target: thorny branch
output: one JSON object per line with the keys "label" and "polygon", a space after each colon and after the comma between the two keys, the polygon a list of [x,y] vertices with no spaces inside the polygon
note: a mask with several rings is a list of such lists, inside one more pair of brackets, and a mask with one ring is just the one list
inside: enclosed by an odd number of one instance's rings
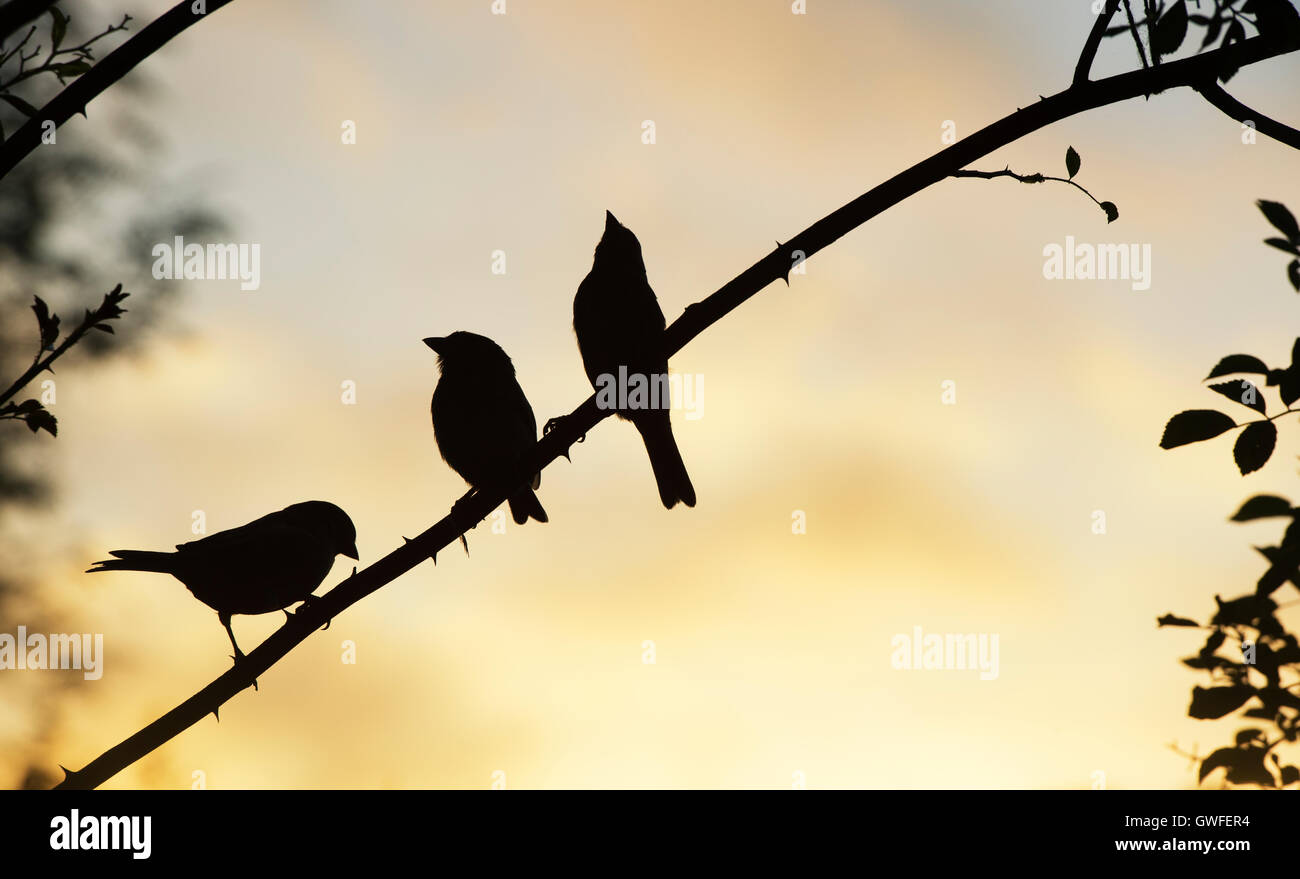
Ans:
{"label": "thorny branch", "polygon": [[[1300,49],[1300,37],[1257,36],[1203,54],[1094,81],[1076,79],[1069,88],[1012,113],[909,168],[829,214],[777,248],[702,301],[690,305],[666,330],[665,345],[671,356],[731,311],[779,278],[788,282],[791,268],[889,208],[994,151],[1064,118],[1106,105],[1177,87],[1194,87],[1224,70],[1242,67]],[[365,569],[355,573],[298,612],[240,662],[191,697],[77,771],[65,770],[66,776],[56,789],[86,789],[95,787],[205,717],[257,679],[289,651],[344,610],[447,547],[506,500],[507,491],[468,492],[454,505],[461,517],[449,515]],[[561,456],[610,412],[599,409],[593,394],[536,444],[533,454],[505,484],[520,484]],[[1108,0],[1106,9],[1112,14],[1118,3]],[[13,166],[0,160],[0,173]]]}

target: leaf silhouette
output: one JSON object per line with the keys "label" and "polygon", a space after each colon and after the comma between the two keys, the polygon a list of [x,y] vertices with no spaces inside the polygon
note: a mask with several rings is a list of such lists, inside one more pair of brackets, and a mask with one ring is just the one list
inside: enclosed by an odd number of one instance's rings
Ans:
{"label": "leaf silhouette", "polygon": [[1199,770],[1198,781],[1203,781],[1215,769],[1231,767],[1235,765],[1239,752],[1238,748],[1220,748],[1208,755],[1202,762]]}
{"label": "leaf silhouette", "polygon": [[1300,248],[1286,239],[1275,237],[1271,237],[1264,240],[1265,244],[1289,253],[1300,255]]}
{"label": "leaf silhouette", "polygon": [[42,407],[38,410],[26,416],[26,424],[34,434],[43,428],[53,436],[57,436],[57,419],[50,412]]}
{"label": "leaf silhouette", "polygon": [[1172,417],[1166,425],[1160,444],[1161,448],[1168,449],[1213,438],[1236,426],[1236,422],[1225,414],[1214,410],[1187,410]]}
{"label": "leaf silhouette", "polygon": [[1257,387],[1248,380],[1236,380],[1209,386],[1211,390],[1255,410],[1262,415],[1266,414],[1266,405]]}
{"label": "leaf silhouette", "polygon": [[1291,283],[1297,292],[1300,292],[1300,260],[1293,260],[1288,266],[1288,277]]}
{"label": "leaf silhouette", "polygon": [[1168,626],[1185,627],[1200,627],[1198,623],[1189,619],[1176,616],[1172,614],[1165,614],[1157,619],[1158,627]]}
{"label": "leaf silhouette", "polygon": [[1117,206],[1112,202],[1108,201],[1100,202],[1100,206],[1106,214],[1108,223],[1114,222],[1118,218],[1119,214]]}
{"label": "leaf silhouette", "polygon": [[1197,686],[1193,691],[1192,701],[1189,710],[1189,716],[1198,719],[1216,719],[1224,716],[1243,706],[1256,692],[1254,688],[1249,686],[1228,686],[1205,688]]}
{"label": "leaf silhouette", "polygon": [[1183,659],[1182,663],[1187,667],[1198,670],[1206,670],[1227,669],[1235,667],[1235,664],[1225,658],[1215,655],[1207,655],[1197,654],[1196,656]]}
{"label": "leaf silhouette", "polygon": [[1228,770],[1226,778],[1232,784],[1256,784],[1266,787],[1276,787],[1276,781],[1268,771],[1264,764],[1265,749],[1260,747],[1237,748],[1239,755],[1234,764]]}
{"label": "leaf silhouette", "polygon": [[1278,381],[1279,395],[1283,403],[1288,407],[1300,397],[1300,370],[1293,366],[1283,372]]}
{"label": "leaf silhouette", "polygon": [[1206,378],[1207,380],[1235,373],[1242,373],[1267,375],[1270,371],[1263,361],[1251,355],[1241,354],[1236,354],[1223,357]]}
{"label": "leaf silhouette", "polygon": [[1300,225],[1289,209],[1279,202],[1260,200],[1256,203],[1269,222],[1286,237],[1288,241],[1294,245],[1300,246]]}
{"label": "leaf silhouette", "polygon": [[1246,501],[1236,513],[1231,517],[1230,521],[1244,522],[1262,518],[1292,516],[1293,512],[1290,502],[1286,498],[1272,495],[1256,495]]}
{"label": "leaf silhouette", "polygon": [[48,10],[53,20],[51,30],[52,49],[57,50],[61,43],[65,35],[68,22],[67,16],[60,10],[56,7],[52,7]]}
{"label": "leaf silhouette", "polygon": [[1278,547],[1256,547],[1257,551],[1271,562],[1271,566],[1257,581],[1256,596],[1268,597],[1290,579],[1293,583],[1300,567],[1300,554],[1291,549],[1285,550]]}
{"label": "leaf silhouette", "polygon": [[1184,0],[1176,0],[1157,21],[1153,41],[1153,51],[1160,56],[1170,55],[1177,51],[1186,37],[1188,26],[1188,16]]}
{"label": "leaf silhouette", "polygon": [[48,349],[57,338],[60,322],[59,316],[51,314],[46,304],[39,296],[35,296],[32,308],[38,320],[40,339],[40,346],[42,350]]}
{"label": "leaf silhouette", "polygon": [[1079,171],[1081,164],[1081,158],[1075,149],[1071,146],[1067,147],[1066,162],[1066,166],[1069,178],[1072,179]]}
{"label": "leaf silhouette", "polygon": [[1215,595],[1215,601],[1219,608],[1210,622],[1215,625],[1225,626],[1240,625],[1254,625],[1264,617],[1271,616],[1277,608],[1277,603],[1267,596],[1258,596],[1253,593],[1226,601]]}
{"label": "leaf silhouette", "polygon": [[1276,447],[1277,430],[1273,422],[1252,422],[1242,432],[1234,446],[1234,459],[1242,475],[1259,470],[1268,460]]}
{"label": "leaf silhouette", "polygon": [[72,77],[79,76],[87,72],[91,69],[91,65],[87,62],[83,60],[76,60],[74,61],[61,63],[52,65],[50,69],[54,70],[56,74],[62,77]]}
{"label": "leaf silhouette", "polygon": [[1254,741],[1266,738],[1264,734],[1260,729],[1254,728],[1247,728],[1238,731],[1235,736],[1235,741],[1238,746],[1244,746]]}

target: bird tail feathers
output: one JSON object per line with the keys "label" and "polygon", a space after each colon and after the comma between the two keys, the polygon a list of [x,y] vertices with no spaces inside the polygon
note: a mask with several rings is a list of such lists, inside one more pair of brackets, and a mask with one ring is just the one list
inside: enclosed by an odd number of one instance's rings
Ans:
{"label": "bird tail feathers", "polygon": [[660,417],[639,419],[634,422],[644,441],[657,484],[661,500],[666,508],[671,509],[679,500],[689,507],[695,506],[696,495],[671,429],[671,423],[666,412]]}
{"label": "bird tail feathers", "polygon": [[531,518],[543,523],[548,522],[548,517],[538,498],[532,489],[524,489],[519,493],[509,498],[508,503],[513,518],[516,524],[524,524]]}
{"label": "bird tail feathers", "polygon": [[86,573],[119,570],[172,573],[172,562],[174,553],[167,552],[132,550],[117,550],[109,553],[116,558],[95,562],[93,567]]}

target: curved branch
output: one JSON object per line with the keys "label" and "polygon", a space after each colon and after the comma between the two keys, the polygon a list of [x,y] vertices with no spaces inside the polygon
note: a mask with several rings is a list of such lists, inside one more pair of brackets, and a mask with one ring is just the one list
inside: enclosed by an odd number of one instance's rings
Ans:
{"label": "curved branch", "polygon": [[1105,31],[1109,23],[1119,6],[1120,0],[1107,0],[1106,6],[1098,16],[1087,38],[1083,49],[1076,65],[1073,81],[1075,85],[1081,85],[1089,80],[1091,68]]}
{"label": "curved branch", "polygon": [[[1013,113],[920,162],[831,213],[777,248],[705,299],[691,305],[665,330],[665,347],[671,356],[717,321],[779,278],[787,281],[795,261],[807,258],[887,209],[988,154],[1046,126],[1077,113],[1173,87],[1191,85],[1225,68],[1240,67],[1300,49],[1300,40],[1272,40],[1256,37],[1221,49],[1153,68],[1077,85]],[[474,526],[450,515],[296,612],[288,622],[231,669],[184,702],[77,771],[68,771],[58,789],[88,789],[96,786],[210,714],[268,670],[279,659],[345,609],[430,558]],[[594,394],[538,441],[530,458],[501,484],[520,484],[567,452],[570,447],[610,413],[597,407]],[[506,500],[507,490],[466,493],[454,507],[472,524],[482,520]]]}
{"label": "curved branch", "polygon": [[76,113],[85,114],[86,105],[146,58],[193,24],[228,4],[232,0],[207,0],[207,12],[202,15],[193,14],[191,0],[182,0],[100,61],[42,107],[0,146],[0,179],[40,144],[45,123],[51,121],[59,127]]}
{"label": "curved branch", "polygon": [[1260,132],[1295,149],[1300,150],[1300,131],[1277,121],[1254,110],[1228,94],[1216,80],[1212,79],[1195,87],[1198,92],[1213,106],[1228,116],[1242,123],[1250,123]]}

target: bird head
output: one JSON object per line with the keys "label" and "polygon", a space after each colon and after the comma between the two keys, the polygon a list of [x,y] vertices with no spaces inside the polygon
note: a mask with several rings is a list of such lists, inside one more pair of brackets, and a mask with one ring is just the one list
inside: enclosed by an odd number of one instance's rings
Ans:
{"label": "bird head", "polygon": [[595,248],[594,265],[598,267],[613,267],[623,270],[632,268],[644,273],[645,269],[639,241],[633,232],[618,221],[611,212],[607,211],[604,231],[601,239]]}
{"label": "bird head", "polygon": [[487,337],[467,331],[456,331],[447,336],[426,338],[422,341],[438,355],[438,366],[441,371],[467,369],[479,372],[505,372],[513,376],[515,370],[509,358],[501,347]]}
{"label": "bird head", "polygon": [[308,501],[289,506],[285,511],[293,516],[301,527],[316,535],[337,553],[355,560],[359,558],[356,542],[356,530],[354,524],[346,512],[335,504],[323,501]]}

